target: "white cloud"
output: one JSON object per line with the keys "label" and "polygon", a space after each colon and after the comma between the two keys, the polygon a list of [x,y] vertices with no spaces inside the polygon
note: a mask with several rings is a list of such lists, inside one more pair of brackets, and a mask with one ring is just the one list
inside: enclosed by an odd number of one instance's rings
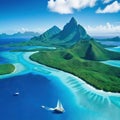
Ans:
{"label": "white cloud", "polygon": [[20,32],[23,33],[29,31],[29,29],[27,28],[22,27],[20,28],[19,28],[12,30],[12,33]]}
{"label": "white cloud", "polygon": [[48,9],[49,7],[50,11],[55,12],[62,14],[71,14],[75,11],[73,10],[80,10],[87,7],[94,7],[96,3],[97,0],[49,0],[48,3]]}
{"label": "white cloud", "polygon": [[52,0],[48,1],[48,7],[51,11],[56,12],[63,14],[68,14],[72,13],[73,10],[71,9],[67,3],[67,1],[63,0],[59,0],[53,1],[55,0]]}
{"label": "white cloud", "polygon": [[87,26],[86,28],[89,34],[94,35],[106,36],[110,35],[108,36],[120,36],[120,25],[115,25],[109,23],[109,22],[107,23],[105,24],[107,25],[101,25],[93,27],[91,26]]}
{"label": "white cloud", "polygon": [[116,13],[120,11],[120,3],[117,2],[119,1],[116,1],[112,3],[111,4],[106,6],[103,10],[100,8],[97,9],[96,13]]}
{"label": "white cloud", "polygon": [[22,27],[20,31],[23,32],[29,31],[28,30],[28,28],[24,28]]}
{"label": "white cloud", "polygon": [[20,28],[12,30],[11,34],[12,33],[21,32],[21,33],[28,32],[36,32],[41,33],[45,31],[45,29],[37,28],[32,28],[34,27],[30,28],[26,28],[22,27],[23,28]]}
{"label": "white cloud", "polygon": [[103,3],[106,4],[112,1],[113,0],[103,0]]}

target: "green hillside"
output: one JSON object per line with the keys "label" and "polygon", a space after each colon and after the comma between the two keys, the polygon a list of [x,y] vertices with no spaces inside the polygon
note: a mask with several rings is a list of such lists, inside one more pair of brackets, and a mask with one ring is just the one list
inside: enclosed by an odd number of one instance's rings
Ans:
{"label": "green hillside", "polygon": [[10,64],[0,64],[0,75],[12,73],[15,69],[14,65]]}
{"label": "green hillside", "polygon": [[47,41],[54,35],[60,32],[61,30],[56,26],[54,26],[48,30],[38,37],[35,37],[30,40],[42,41],[41,42]]}
{"label": "green hillside", "polygon": [[84,59],[91,60],[105,60],[114,59],[119,60],[120,58],[120,54],[118,53],[112,52],[111,50],[111,52],[105,49],[104,49],[102,45],[93,40],[88,40],[90,41],[86,40],[82,40],[80,41],[72,47],[70,49],[73,53]]}
{"label": "green hillside", "polygon": [[53,26],[53,27],[49,29],[45,32],[39,36],[34,37],[29,41],[26,43],[24,44],[27,45],[37,45],[46,46],[50,46],[49,41],[50,43],[50,38],[54,35],[59,33],[61,31],[57,26]]}
{"label": "green hillside", "polygon": [[120,92],[120,69],[118,68],[117,68],[103,64],[97,61],[92,61],[95,60],[101,60],[112,59],[112,56],[115,60],[116,58],[118,59],[120,55],[120,54],[119,54],[105,50],[102,46],[95,42],[96,41],[90,40],[92,41],[81,41],[76,44],[70,48],[68,49],[62,49],[51,51],[42,51],[38,53],[33,54],[30,58],[34,61],[38,62],[39,63],[65,71],[69,72],[81,78],[91,85],[96,87],[96,88],[108,91]]}

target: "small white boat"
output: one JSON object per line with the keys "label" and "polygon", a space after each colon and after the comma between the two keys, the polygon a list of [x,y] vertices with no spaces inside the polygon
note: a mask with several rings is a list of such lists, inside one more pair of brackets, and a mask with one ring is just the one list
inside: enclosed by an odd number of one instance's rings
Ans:
{"label": "small white boat", "polygon": [[61,102],[58,100],[57,105],[53,110],[55,113],[63,113],[65,111]]}
{"label": "small white boat", "polygon": [[42,108],[53,112],[56,113],[61,113],[65,112],[65,111],[61,102],[58,100],[57,105],[55,108],[45,107],[47,106],[41,106]]}
{"label": "small white boat", "polygon": [[17,96],[21,93],[17,92],[16,92],[12,95]]}

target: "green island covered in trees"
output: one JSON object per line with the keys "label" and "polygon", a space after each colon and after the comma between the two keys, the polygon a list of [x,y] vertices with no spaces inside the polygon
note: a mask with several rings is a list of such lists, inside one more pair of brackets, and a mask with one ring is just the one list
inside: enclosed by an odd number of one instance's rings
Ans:
{"label": "green island covered in trees", "polygon": [[[39,51],[30,56],[30,59],[44,65],[68,72],[80,78],[96,88],[101,90],[115,92],[120,92],[120,68],[115,67],[108,65],[102,63],[102,61],[111,60],[120,60],[120,53],[116,52],[110,51],[104,48],[104,46],[99,43],[96,39],[94,39],[88,35],[86,31],[81,25],[77,24],[76,19],[72,18],[69,23],[68,23],[64,26],[63,30],[61,30],[56,26],[53,27],[37,37],[34,37],[25,43],[20,44],[26,46],[37,45],[39,46],[56,47],[56,49],[43,49],[35,48],[31,50],[21,50],[24,51]],[[6,69],[6,68],[4,64],[4,72],[2,67],[1,70],[2,74],[6,73],[11,72],[15,69],[12,65],[6,65],[12,69]]]}
{"label": "green island covered in trees", "polygon": [[[39,37],[35,37],[30,40],[30,43],[34,43],[38,42],[42,45],[54,46],[58,46],[56,50],[42,50],[30,56],[30,59],[37,62],[41,64],[47,65],[47,66],[62,70],[70,73],[81,78],[88,83],[98,89],[106,91],[119,92],[120,92],[120,68],[115,67],[103,64],[101,61],[110,60],[120,60],[120,53],[109,51],[105,49],[102,45],[88,35],[84,28],[81,25],[77,24],[76,19],[72,18],[69,23],[67,23],[64,27],[62,31],[61,31],[55,27],[47,31],[40,36]],[[52,31],[57,31],[53,35],[54,32]],[[52,35],[49,34],[52,32]]]}
{"label": "green island covered in trees", "polygon": [[[99,62],[98,60],[106,60],[112,57],[116,57],[115,58],[119,57],[120,54],[117,54],[113,52],[110,53],[112,54],[107,54],[109,53],[108,51],[104,49],[104,50],[102,53],[100,49],[96,48],[94,41],[85,42],[85,40],[82,44],[82,40],[80,43],[68,49],[57,50],[47,51],[40,51],[36,53],[34,53],[31,57],[30,55],[30,59],[37,62],[41,64],[47,65],[47,66],[62,70],[73,74],[73,75],[77,76],[96,88],[100,89],[100,90],[116,92],[120,92],[120,68],[113,67]],[[92,49],[91,51],[89,47],[92,45]],[[99,55],[96,53],[99,52]],[[81,52],[81,48],[83,52]],[[107,53],[104,53],[105,52]]]}
{"label": "green island covered in trees", "polygon": [[0,75],[9,74],[13,72],[15,70],[15,66],[11,64],[0,64]]}

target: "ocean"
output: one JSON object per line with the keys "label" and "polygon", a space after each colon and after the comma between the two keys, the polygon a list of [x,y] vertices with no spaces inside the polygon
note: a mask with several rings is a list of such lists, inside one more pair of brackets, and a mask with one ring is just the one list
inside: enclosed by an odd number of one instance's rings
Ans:
{"label": "ocean", "polygon": [[[78,109],[81,109],[77,106],[75,102],[73,93],[62,83],[57,78],[51,77],[48,78],[44,76],[46,75],[41,75],[36,72],[36,73],[31,71],[31,72],[23,74],[24,75],[19,74],[19,73],[14,76],[13,76],[6,78],[0,78],[0,119],[3,120],[53,120],[69,120],[80,119],[82,118],[81,114]],[[7,63],[18,63],[19,59],[21,61],[18,56],[22,53],[13,52],[15,53],[9,52],[10,48],[1,47],[0,56],[0,64]],[[52,107],[52,108],[56,107],[58,99],[62,102],[65,112],[62,114],[56,114],[51,111],[43,109],[41,106],[43,105],[47,107]],[[21,93],[17,96],[13,96],[15,95],[13,94],[17,92]],[[4,42],[1,44],[5,44],[9,42]],[[73,110],[75,113],[75,115],[73,115]],[[27,69],[32,69],[28,67]],[[76,118],[72,118],[76,116],[77,114]],[[25,64],[27,63],[22,62]]]}
{"label": "ocean", "polygon": [[0,39],[0,45],[10,44],[14,43],[18,43],[26,41],[30,40],[29,39],[23,38],[8,38],[4,39]]}
{"label": "ocean", "polygon": [[[81,113],[78,114],[77,109],[78,109],[75,104],[74,101],[74,97],[66,87],[57,81],[57,84],[53,84],[51,80],[46,78],[43,76],[30,73],[21,76],[17,76],[10,78],[4,79],[0,81],[0,119],[5,120],[51,120],[71,120],[78,119],[82,118]],[[65,111],[63,114],[56,114],[51,111],[48,111],[44,109],[41,107],[42,105],[50,107],[56,107],[57,102],[58,98],[61,102],[62,101]],[[19,96],[16,96],[12,95],[16,92],[20,92]],[[75,113],[72,112],[74,111]],[[75,118],[72,117],[77,117]]]}
{"label": "ocean", "polygon": [[[68,73],[51,68],[41,65],[29,60],[29,55],[32,53],[16,52],[9,52],[8,48],[6,49],[2,49],[2,51],[0,51],[0,58],[1,56],[3,62],[1,63],[7,62],[12,63],[17,66],[16,67],[16,71],[14,73],[7,75],[0,76],[0,120],[114,120],[119,120],[120,110],[120,94],[116,93],[105,92],[94,88],[89,85],[82,80]],[[61,101],[63,106],[65,110],[65,112],[61,114],[56,114],[49,110],[44,109],[40,106],[44,106],[52,108],[56,107],[58,99]],[[19,92],[18,96],[13,95],[17,92]]]}

